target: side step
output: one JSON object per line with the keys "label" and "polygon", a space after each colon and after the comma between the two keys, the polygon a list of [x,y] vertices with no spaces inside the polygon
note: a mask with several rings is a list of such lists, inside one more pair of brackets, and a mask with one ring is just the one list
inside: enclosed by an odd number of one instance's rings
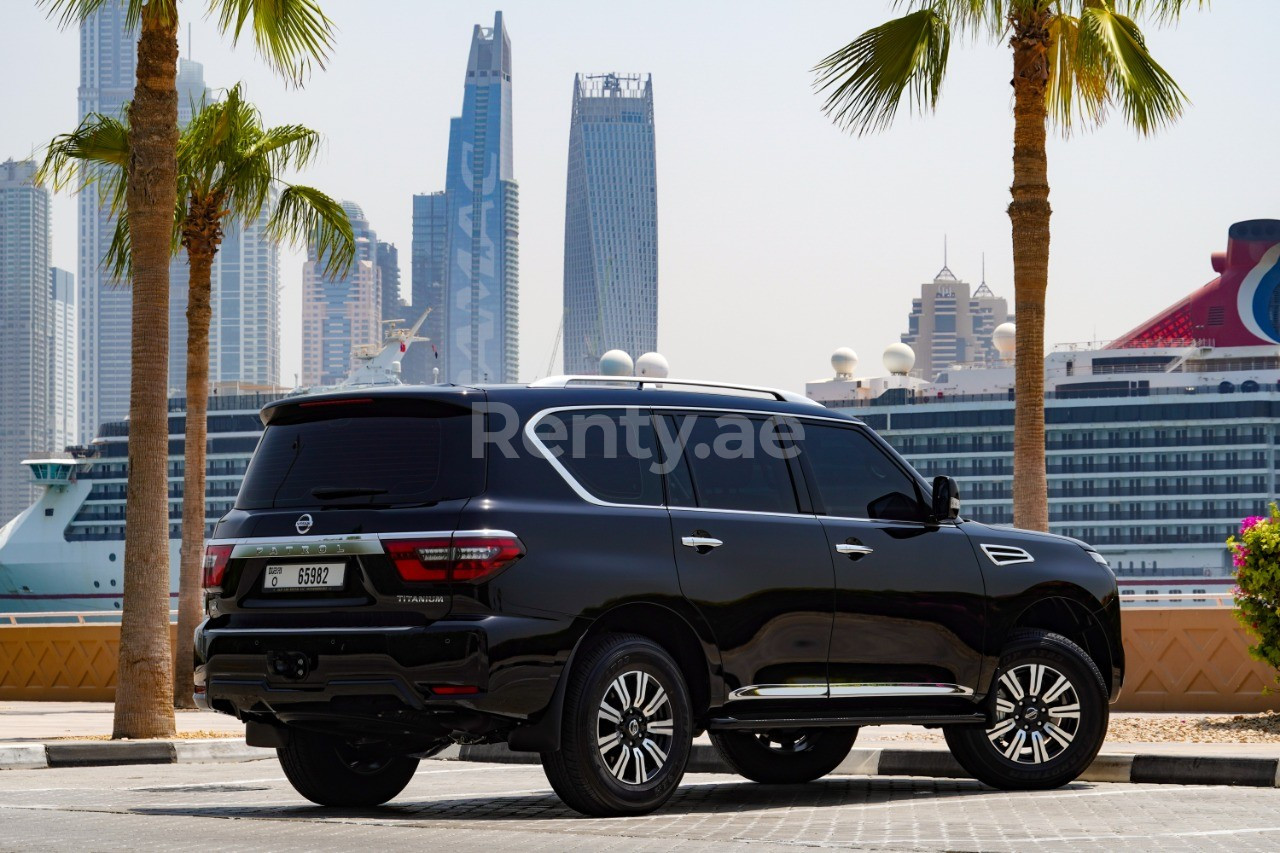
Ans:
{"label": "side step", "polygon": [[899,715],[867,714],[799,716],[792,713],[715,717],[710,720],[707,727],[709,731],[811,728],[893,724],[906,725],[986,725],[986,716],[982,713],[931,715]]}

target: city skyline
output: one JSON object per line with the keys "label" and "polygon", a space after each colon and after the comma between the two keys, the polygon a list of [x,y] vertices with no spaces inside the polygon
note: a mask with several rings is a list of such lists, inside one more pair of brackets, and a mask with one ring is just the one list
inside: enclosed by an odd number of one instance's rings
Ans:
{"label": "city skyline", "polygon": [[565,212],[563,365],[565,374],[597,374],[600,358],[607,350],[622,349],[634,359],[658,349],[658,242],[656,153],[652,75],[607,73],[574,76]]}
{"label": "city skyline", "polygon": [[[610,8],[582,18],[569,3],[462,3],[436,7],[387,0],[396,28],[351,2],[332,0],[325,8],[338,25],[338,48],[327,70],[314,72],[303,90],[287,87],[248,50],[233,50],[200,15],[190,16],[195,52],[222,84],[242,80],[270,120],[303,122],[326,134],[328,155],[307,177],[336,196],[359,198],[385,242],[411,244],[412,192],[436,189],[448,142],[442,118],[457,111],[457,77],[467,32],[500,6],[521,45],[520,80],[512,115],[520,130],[515,158],[521,185],[521,379],[544,374],[562,312],[564,196],[569,109],[566,89],[581,68],[644,68],[664,83],[656,110],[663,132],[661,348],[677,374],[796,387],[826,371],[826,357],[837,345],[877,352],[901,332],[903,303],[937,267],[933,246],[950,232],[953,270],[973,280],[985,251],[989,285],[1012,298],[1008,218],[1009,105],[1007,51],[957,43],[938,115],[903,121],[886,133],[860,138],[842,134],[820,113],[809,70],[816,61],[886,15],[885,4],[814,3],[792,10],[745,3],[732,14],[660,1],[645,17]],[[1255,164],[1280,129],[1280,116],[1250,107],[1275,88],[1263,58],[1280,33],[1280,21],[1245,1],[1186,16],[1177,28],[1148,28],[1151,46],[1193,100],[1180,123],[1145,140],[1117,124],[1049,142],[1054,215],[1046,341],[1116,337],[1205,272],[1223,222],[1272,214],[1274,192],[1254,177]],[[76,33],[59,31],[40,9],[18,3],[12,22],[29,36],[0,59],[11,78],[36,65],[48,72],[6,95],[25,120],[0,127],[0,156],[23,157],[75,123],[64,93],[76,87]],[[287,379],[300,370],[302,252],[282,253],[282,375]],[[75,270],[74,198],[55,198],[54,263]],[[338,105],[366,100],[372,84],[387,104],[376,123],[349,122]],[[767,31],[769,49],[750,63],[741,63],[732,45]],[[744,296],[779,292],[787,297],[765,313]],[[745,345],[771,353],[762,359],[726,359],[722,353]],[[1224,132],[1241,141],[1229,157],[1222,146]],[[715,72],[728,68],[733,85],[714,85]],[[707,220],[708,199],[730,199]],[[709,347],[708,316],[717,318]]]}
{"label": "city skyline", "polygon": [[304,269],[303,330],[303,356],[300,385],[307,386],[336,384],[346,377],[351,368],[353,350],[358,347],[375,345],[381,341],[382,295],[377,256],[379,244],[377,237],[360,205],[353,201],[343,200],[341,205],[351,225],[355,244],[352,264],[341,277],[325,274],[327,259],[310,248]]}

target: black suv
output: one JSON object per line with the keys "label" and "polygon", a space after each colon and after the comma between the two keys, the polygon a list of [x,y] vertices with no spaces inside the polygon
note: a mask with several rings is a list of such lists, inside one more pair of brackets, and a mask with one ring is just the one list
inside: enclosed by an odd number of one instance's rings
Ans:
{"label": "black suv", "polygon": [[841,764],[862,725],[899,722],[941,727],[956,758],[974,777],[1001,788],[1050,788],[1073,781],[1098,753],[1124,672],[1116,582],[1103,557],[1079,540],[964,521],[952,479],[926,482],[866,425],[787,392],[669,380],[553,379],[529,386],[406,386],[288,398],[263,409],[265,428],[233,510],[219,521],[205,557],[206,619],[197,632],[197,702],[246,722],[248,743],[277,748],[286,775],[301,795],[321,805],[383,804],[406,787],[420,759],[457,744],[506,743],[514,750],[538,752],[554,790],[572,808],[593,815],[638,814],[660,807],[681,781],[694,737],[705,731],[731,767],[759,783],[800,783],[823,776]]}

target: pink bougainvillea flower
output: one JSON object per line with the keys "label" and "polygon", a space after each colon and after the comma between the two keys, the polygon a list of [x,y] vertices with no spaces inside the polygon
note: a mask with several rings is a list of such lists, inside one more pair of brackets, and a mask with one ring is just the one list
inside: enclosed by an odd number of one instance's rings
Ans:
{"label": "pink bougainvillea flower", "polygon": [[1267,520],[1262,516],[1251,516],[1243,519],[1240,526],[1241,533],[1245,533],[1262,521]]}

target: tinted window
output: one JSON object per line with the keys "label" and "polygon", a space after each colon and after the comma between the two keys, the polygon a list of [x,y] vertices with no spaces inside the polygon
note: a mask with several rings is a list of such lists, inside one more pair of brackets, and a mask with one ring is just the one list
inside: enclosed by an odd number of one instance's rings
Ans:
{"label": "tinted window", "polygon": [[780,448],[773,438],[778,431],[771,420],[733,415],[715,415],[679,416],[673,419],[678,429],[672,439],[682,444],[698,506],[708,508],[792,513],[798,510],[794,490],[786,460],[779,453]]}
{"label": "tinted window", "polygon": [[597,499],[612,503],[660,506],[663,502],[661,475],[651,418],[646,410],[636,409],[570,411],[554,413],[540,420],[534,432],[577,482]]}
{"label": "tinted window", "polygon": [[858,429],[820,425],[813,422],[803,422],[802,455],[807,458],[826,514],[845,517],[921,521],[927,518],[915,481],[878,446]]}
{"label": "tinted window", "polygon": [[268,426],[248,467],[236,504],[239,509],[251,509],[333,505],[419,504],[473,496],[484,489],[484,458],[472,458],[468,412],[450,407],[438,416],[386,416],[361,412],[355,406],[343,408],[338,417]]}

